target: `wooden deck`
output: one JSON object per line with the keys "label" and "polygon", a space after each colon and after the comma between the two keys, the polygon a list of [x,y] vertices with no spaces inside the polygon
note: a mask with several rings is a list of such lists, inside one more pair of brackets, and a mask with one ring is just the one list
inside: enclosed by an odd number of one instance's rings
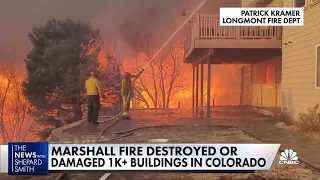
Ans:
{"label": "wooden deck", "polygon": [[219,15],[209,14],[197,14],[192,20],[192,25],[189,33],[185,41],[185,57],[187,60],[191,54],[197,49],[213,48],[250,48],[255,49],[264,48],[262,49],[268,48],[273,49],[277,48],[281,48],[281,38],[282,28],[278,26],[220,26]]}

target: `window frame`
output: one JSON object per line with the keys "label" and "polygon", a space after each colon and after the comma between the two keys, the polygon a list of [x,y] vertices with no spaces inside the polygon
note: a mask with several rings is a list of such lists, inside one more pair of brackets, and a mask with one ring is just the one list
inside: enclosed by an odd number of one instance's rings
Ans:
{"label": "window frame", "polygon": [[[300,7],[297,7],[296,4],[297,4],[296,1],[302,1],[300,0],[292,0],[293,2],[293,7],[296,8],[302,8],[306,7],[307,3],[306,0],[304,0],[304,6]],[[311,1],[312,1],[313,0],[311,0]]]}
{"label": "window frame", "polygon": [[315,51],[315,89],[320,89],[320,82],[318,87],[318,74],[319,72],[320,74],[320,70],[318,73],[318,58],[319,58],[319,62],[320,60],[320,56],[318,57],[318,50],[318,48],[320,53],[320,44],[318,44],[317,46],[316,44]]}

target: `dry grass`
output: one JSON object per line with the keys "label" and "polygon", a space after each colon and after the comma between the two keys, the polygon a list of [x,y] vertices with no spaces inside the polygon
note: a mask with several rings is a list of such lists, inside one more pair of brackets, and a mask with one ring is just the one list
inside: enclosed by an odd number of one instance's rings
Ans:
{"label": "dry grass", "polygon": [[287,110],[287,109],[283,110],[280,114],[274,117],[274,119],[276,123],[280,122],[284,122],[286,125],[280,128],[283,128],[296,133],[300,135],[303,135],[313,139],[320,140],[320,113],[318,113],[319,106],[318,104],[311,108],[308,108],[307,111],[298,115],[298,119],[299,120],[295,121]]}
{"label": "dry grass", "polygon": [[278,122],[284,122],[285,124],[292,125],[294,124],[294,120],[292,119],[287,111],[288,110],[285,110],[275,117],[275,120]]}
{"label": "dry grass", "polygon": [[319,132],[320,130],[320,114],[318,113],[319,103],[312,108],[308,108],[307,111],[307,112],[299,114],[298,119],[298,120],[296,123],[296,125],[301,131],[306,132]]}
{"label": "dry grass", "polygon": [[315,140],[320,140],[320,113],[318,113],[318,111],[319,105],[317,104],[312,108],[308,108],[306,112],[302,113],[299,114],[298,119],[295,123],[286,112],[281,113],[281,115],[277,116],[276,119],[278,122],[282,122],[286,123],[287,126],[282,127],[298,134],[304,135],[310,138],[317,139]]}
{"label": "dry grass", "polygon": [[295,125],[290,125],[292,126],[285,126],[284,128],[288,130],[292,131],[300,135],[303,135],[313,139],[320,140],[320,131],[318,132],[307,132],[301,131],[301,129]]}

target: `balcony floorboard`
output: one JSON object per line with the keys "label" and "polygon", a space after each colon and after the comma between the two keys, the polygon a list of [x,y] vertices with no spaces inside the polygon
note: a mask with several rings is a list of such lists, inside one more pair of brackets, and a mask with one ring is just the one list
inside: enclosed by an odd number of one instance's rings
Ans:
{"label": "balcony floorboard", "polygon": [[277,39],[199,39],[195,40],[195,48],[281,48],[281,40]]}
{"label": "balcony floorboard", "polygon": [[207,63],[206,58],[208,58],[209,57],[212,64],[219,64],[223,63],[230,64],[250,64],[259,62],[277,57],[281,57],[282,53],[280,48],[217,48],[213,49],[213,54],[209,56],[206,56],[207,52],[210,48],[197,48],[186,58],[185,63],[191,63],[195,65],[196,64],[202,63],[206,64]]}

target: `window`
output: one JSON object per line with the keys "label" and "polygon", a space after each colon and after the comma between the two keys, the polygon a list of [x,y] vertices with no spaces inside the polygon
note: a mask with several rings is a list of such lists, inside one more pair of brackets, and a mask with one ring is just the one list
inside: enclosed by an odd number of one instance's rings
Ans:
{"label": "window", "polygon": [[267,76],[266,83],[267,87],[274,87],[275,85],[275,81],[276,71],[275,64],[271,64],[267,65]]}
{"label": "window", "polygon": [[316,47],[316,87],[320,87],[320,45],[319,45],[317,46]]}
{"label": "window", "polygon": [[305,0],[294,0],[294,7],[304,7],[305,5]]}

